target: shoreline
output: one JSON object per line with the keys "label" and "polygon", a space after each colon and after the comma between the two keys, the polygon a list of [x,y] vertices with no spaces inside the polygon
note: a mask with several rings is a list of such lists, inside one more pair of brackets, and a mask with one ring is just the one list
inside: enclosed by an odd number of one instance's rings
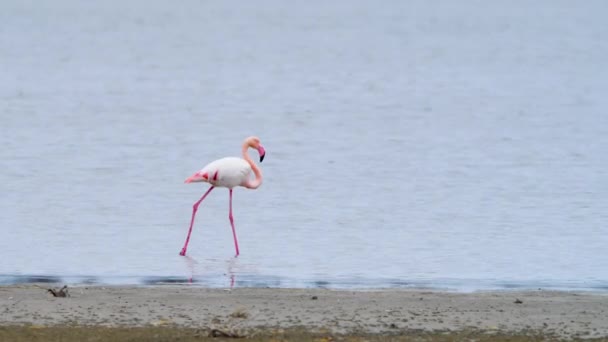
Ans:
{"label": "shoreline", "polygon": [[268,287],[286,289],[299,288],[331,289],[348,291],[353,290],[436,290],[446,292],[462,292],[467,293],[483,291],[533,291],[539,289],[550,291],[608,293],[608,281],[583,281],[579,282],[554,280],[546,281],[526,281],[522,280],[500,281],[489,279],[466,279],[448,278],[432,280],[428,279],[379,279],[349,278],[333,279],[329,278],[315,279],[300,279],[260,275],[225,273],[221,272],[217,274],[208,274],[204,276],[155,276],[149,275],[127,276],[60,275],[36,274],[0,274],[0,286],[45,284],[49,286],[66,283],[75,286],[118,286],[127,287],[176,285],[181,286],[193,286],[219,289],[228,288],[263,288]]}
{"label": "shoreline", "polygon": [[505,290],[495,291],[457,292],[420,289],[372,289],[350,290],[317,289],[255,288],[221,289],[179,285],[145,286],[121,286],[81,285],[68,288],[69,298],[53,297],[47,290],[52,284],[0,285],[0,327],[34,326],[39,327],[81,326],[96,327],[170,327],[230,331],[245,335],[258,331],[301,329],[311,332],[325,332],[334,334],[397,335],[415,332],[457,332],[470,331],[504,334],[526,334],[530,332],[563,338],[593,338],[608,337],[608,294],[602,292],[541,290],[533,291]]}

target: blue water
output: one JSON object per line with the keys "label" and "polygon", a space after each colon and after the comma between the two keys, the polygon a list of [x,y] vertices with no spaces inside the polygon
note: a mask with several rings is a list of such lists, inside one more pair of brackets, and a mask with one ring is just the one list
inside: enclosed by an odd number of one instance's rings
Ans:
{"label": "blue water", "polygon": [[[269,0],[250,2],[185,0],[178,5],[159,1],[123,1],[85,2],[70,0],[38,3],[9,0],[0,4],[0,283],[51,282],[133,284],[191,283],[214,287],[242,286],[363,288],[394,287],[428,287],[462,289],[517,288],[608,289],[608,95],[608,26],[604,18],[608,5],[605,1],[517,1],[488,3],[477,1],[316,1],[300,3]],[[257,190],[235,190],[234,210],[241,255],[236,259],[228,217],[228,191],[217,188],[200,207],[187,258],[178,255],[186,235],[193,204],[207,187],[182,181],[213,159],[239,154],[242,139],[257,134],[266,148],[263,185]]]}

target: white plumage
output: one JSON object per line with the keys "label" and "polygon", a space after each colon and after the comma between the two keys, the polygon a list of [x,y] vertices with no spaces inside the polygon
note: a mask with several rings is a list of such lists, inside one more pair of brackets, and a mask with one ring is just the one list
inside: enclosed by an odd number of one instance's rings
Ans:
{"label": "white plumage", "polygon": [[[243,159],[238,157],[226,157],[214,161],[208,164],[202,169],[199,171],[200,175],[208,174],[207,182],[217,187],[233,188],[242,184],[249,179],[252,171],[252,169],[249,163]],[[214,178],[217,172],[217,179]]]}

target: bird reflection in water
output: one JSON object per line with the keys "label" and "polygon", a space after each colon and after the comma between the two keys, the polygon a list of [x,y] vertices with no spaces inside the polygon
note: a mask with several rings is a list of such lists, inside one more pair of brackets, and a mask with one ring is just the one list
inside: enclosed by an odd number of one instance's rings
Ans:
{"label": "bird reflection in water", "polygon": [[[234,269],[237,264],[238,257],[233,257],[225,261],[226,272],[222,274],[227,277],[228,277],[229,281],[229,287],[232,289],[234,286],[236,279],[236,275]],[[190,284],[194,283],[194,279],[198,268],[202,265],[199,261],[195,259],[190,256],[184,256],[184,260],[186,261],[186,265],[188,269],[189,274],[188,281]]]}

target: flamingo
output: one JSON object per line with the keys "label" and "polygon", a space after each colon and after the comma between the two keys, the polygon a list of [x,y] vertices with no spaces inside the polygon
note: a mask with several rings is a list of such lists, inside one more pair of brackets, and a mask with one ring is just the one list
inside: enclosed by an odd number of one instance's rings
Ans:
{"label": "flamingo", "polygon": [[[247,152],[249,148],[254,148],[258,151],[260,164],[265,156],[265,148],[261,145],[259,137],[251,136],[244,140],[242,147],[242,152],[243,158],[235,157],[227,157],[216,160],[208,164],[199,171],[186,179],[184,183],[205,182],[211,184],[210,187],[198,201],[194,203],[193,208],[191,222],[185,243],[180,253],[181,256],[185,256],[193,226],[196,213],[200,204],[215,187],[223,187],[229,189],[229,219],[231,224],[236,252],[237,257],[239,254],[239,250],[232,212],[232,202],[233,188],[239,186],[249,189],[257,189],[263,182],[262,172],[249,156]],[[255,179],[250,179],[251,171],[255,174]]]}

